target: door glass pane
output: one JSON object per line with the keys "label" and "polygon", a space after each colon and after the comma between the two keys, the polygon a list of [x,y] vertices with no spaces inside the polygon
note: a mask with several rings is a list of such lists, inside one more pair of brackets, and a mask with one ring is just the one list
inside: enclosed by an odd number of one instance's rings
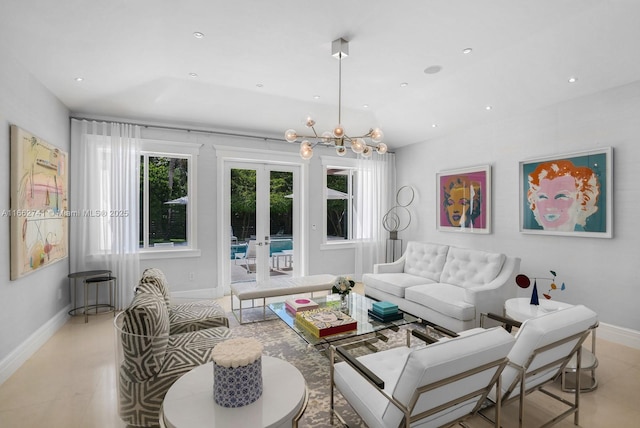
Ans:
{"label": "door glass pane", "polygon": [[230,190],[231,226],[230,224],[231,242],[231,282],[255,280],[256,264],[256,255],[255,251],[256,237],[256,171],[249,169],[231,169]]}
{"label": "door glass pane", "polygon": [[271,276],[280,275],[291,275],[293,268],[293,172],[270,171],[270,240]]}

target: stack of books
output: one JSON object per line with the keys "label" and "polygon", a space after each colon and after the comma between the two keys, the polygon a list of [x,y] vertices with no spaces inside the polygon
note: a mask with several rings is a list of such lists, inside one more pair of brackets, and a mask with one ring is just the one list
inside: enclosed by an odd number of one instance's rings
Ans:
{"label": "stack of books", "polygon": [[389,302],[383,301],[379,302],[374,302],[371,309],[368,310],[368,315],[373,319],[377,321],[385,323],[398,320],[403,318],[403,313],[398,310],[398,306]]}
{"label": "stack of books", "polygon": [[315,302],[311,300],[304,298],[296,298],[294,299],[290,299],[285,302],[285,306],[288,311],[295,315],[299,311],[304,311],[318,308],[319,305]]}
{"label": "stack of books", "polygon": [[307,330],[315,336],[319,338],[327,336],[351,331],[357,329],[357,321],[349,316],[339,311],[328,308],[320,308],[304,311],[297,311],[295,322],[299,325]]}

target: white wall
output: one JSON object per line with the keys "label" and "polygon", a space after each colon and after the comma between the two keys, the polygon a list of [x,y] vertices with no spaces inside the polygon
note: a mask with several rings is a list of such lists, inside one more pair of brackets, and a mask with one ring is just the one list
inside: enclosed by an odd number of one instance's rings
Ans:
{"label": "white wall", "polygon": [[[37,336],[46,341],[43,327],[52,325],[52,320],[57,319],[58,324],[64,322],[69,301],[67,276],[69,272],[68,258],[14,281],[10,281],[10,218],[4,215],[0,220],[0,310],[0,384],[4,368],[20,363],[20,353],[29,351],[20,347],[28,338]],[[0,44],[0,126],[0,188],[0,210],[10,210],[10,125],[14,124],[68,152],[70,148],[68,110],[38,81],[31,76]]]}
{"label": "white wall", "polygon": [[[502,252],[522,258],[521,272],[533,277],[547,277],[550,269],[556,271],[559,281],[566,282],[567,290],[554,293],[553,299],[586,305],[597,312],[601,322],[640,331],[640,280],[635,268],[640,260],[640,228],[635,224],[640,210],[640,188],[636,183],[640,161],[640,81],[613,90],[574,100],[487,125],[397,150],[397,186],[410,185],[416,189],[416,201],[412,207],[414,221],[410,227],[399,235],[403,239],[430,241]],[[613,191],[613,239],[586,238],[523,234],[519,232],[519,162],[533,158],[599,148],[613,146],[614,169]],[[493,233],[486,235],[440,232],[436,231],[436,173],[444,170],[474,166],[492,164],[493,196]],[[528,289],[519,291],[520,296],[531,295]]]}

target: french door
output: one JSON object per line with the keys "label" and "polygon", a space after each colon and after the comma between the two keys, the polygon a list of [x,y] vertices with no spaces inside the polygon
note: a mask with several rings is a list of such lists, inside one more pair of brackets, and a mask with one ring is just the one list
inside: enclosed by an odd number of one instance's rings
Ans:
{"label": "french door", "polygon": [[292,276],[299,268],[300,263],[296,263],[296,254],[300,254],[296,244],[299,227],[298,207],[293,197],[297,186],[298,166],[254,162],[226,161],[225,168],[227,198],[226,205],[230,236],[227,260],[230,260],[229,278],[231,282],[253,281],[264,282],[275,276]]}

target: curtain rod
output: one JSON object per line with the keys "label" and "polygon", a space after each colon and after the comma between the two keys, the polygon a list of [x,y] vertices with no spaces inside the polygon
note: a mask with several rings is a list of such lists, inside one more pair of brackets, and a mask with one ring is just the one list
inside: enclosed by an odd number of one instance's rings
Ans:
{"label": "curtain rod", "polygon": [[173,126],[159,125],[148,124],[132,122],[111,120],[106,120],[87,117],[70,116],[70,119],[92,121],[111,123],[117,123],[136,126],[140,126],[146,128],[164,129],[167,130],[183,131],[188,133],[195,132],[206,134],[236,137],[257,139],[265,141],[269,141],[286,142],[286,140],[275,138],[229,132],[195,129],[185,128]]}

